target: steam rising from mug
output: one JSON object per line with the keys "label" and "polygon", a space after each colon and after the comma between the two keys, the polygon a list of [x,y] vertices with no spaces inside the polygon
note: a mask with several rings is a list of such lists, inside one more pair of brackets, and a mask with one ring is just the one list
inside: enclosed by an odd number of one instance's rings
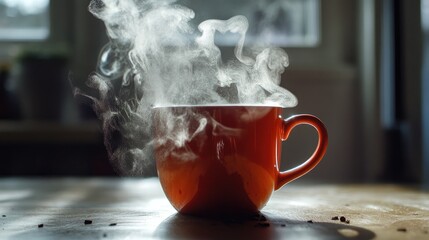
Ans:
{"label": "steam rising from mug", "polygon": [[[263,104],[287,107],[294,107],[297,103],[295,96],[287,90],[279,86],[281,75],[288,64],[288,58],[285,52],[279,48],[253,49],[244,51],[245,36],[248,26],[248,20],[243,16],[236,16],[226,20],[206,20],[198,25],[198,32],[190,23],[195,14],[192,10],[177,4],[172,0],[92,0],[89,7],[90,12],[104,21],[110,41],[102,50],[96,72],[89,78],[88,85],[97,90],[97,94],[91,94],[77,87],[76,93],[91,98],[98,115],[102,120],[105,133],[105,143],[114,164],[120,172],[133,175],[141,174],[143,166],[150,162],[151,136],[152,123],[151,108],[155,106],[188,105],[251,104]],[[220,35],[229,32],[238,36],[238,40],[234,53],[236,58],[225,62],[222,58],[220,49],[215,45],[215,35],[218,31]],[[165,141],[174,141],[178,146],[198,132],[176,132],[185,131],[186,119],[181,119],[176,118],[166,123],[172,134]],[[200,116],[198,120],[203,128],[210,120]]]}

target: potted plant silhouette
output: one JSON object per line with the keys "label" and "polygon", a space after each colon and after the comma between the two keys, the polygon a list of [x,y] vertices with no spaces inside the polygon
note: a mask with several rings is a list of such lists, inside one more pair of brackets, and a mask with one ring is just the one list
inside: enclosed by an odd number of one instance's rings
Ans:
{"label": "potted plant silhouette", "polygon": [[17,73],[16,86],[17,94],[19,98],[22,116],[24,119],[39,120],[51,120],[55,121],[60,120],[62,114],[62,110],[64,102],[64,92],[67,85],[67,76],[68,54],[64,49],[50,48],[25,49],[17,58]]}

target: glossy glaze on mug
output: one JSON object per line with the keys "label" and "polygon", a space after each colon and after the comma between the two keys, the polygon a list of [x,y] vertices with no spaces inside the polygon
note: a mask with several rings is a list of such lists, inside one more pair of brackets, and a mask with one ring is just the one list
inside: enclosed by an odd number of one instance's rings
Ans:
{"label": "glossy glaze on mug", "polygon": [[[158,173],[162,185],[166,195],[174,207],[181,213],[200,215],[242,215],[255,213],[263,207],[268,200],[273,190],[277,190],[287,183],[302,176],[314,168],[321,160],[326,152],[328,144],[328,134],[325,126],[317,117],[307,114],[296,115],[284,120],[280,117],[281,107],[255,106],[238,106],[224,105],[222,106],[190,106],[153,108],[155,138],[154,142]],[[281,141],[287,140],[292,130],[297,126],[303,124],[312,125],[318,132],[318,144],[312,155],[300,165],[286,171],[280,172],[278,168],[280,157]]]}
{"label": "glossy glaze on mug", "polygon": [[[199,121],[191,118],[207,118],[207,124],[203,131],[196,135],[182,147],[176,147],[171,140],[155,146],[155,154],[159,178],[164,191],[171,204],[181,213],[203,215],[245,214],[257,212],[267,203],[276,185],[281,145],[281,129],[282,120],[280,116],[282,109],[278,107],[256,106],[202,106],[184,107],[162,107],[154,109],[155,129],[155,137],[159,138],[165,127],[161,118],[163,110],[172,113],[171,117],[186,115],[192,119],[189,128],[196,129]],[[196,158],[190,159],[183,159],[183,153],[190,150]]]}

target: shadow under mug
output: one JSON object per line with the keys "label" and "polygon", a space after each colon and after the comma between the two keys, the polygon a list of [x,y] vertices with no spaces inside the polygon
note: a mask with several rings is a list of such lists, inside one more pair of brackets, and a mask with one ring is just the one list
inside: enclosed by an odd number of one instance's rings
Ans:
{"label": "shadow under mug", "polygon": [[[210,106],[184,106],[162,107],[153,108],[153,118],[155,143],[154,148],[158,175],[163,189],[171,204],[179,213],[206,216],[244,215],[256,213],[265,206],[273,191],[279,189],[285,184],[305,174],[318,164],[326,152],[328,141],[327,131],[323,123],[313,115],[295,115],[285,120],[281,118],[282,107],[251,105],[224,105]],[[312,156],[302,164],[292,169],[285,171],[279,171],[281,157],[281,142],[287,139],[293,128],[301,124],[308,124],[314,127],[318,133],[318,144]]]}

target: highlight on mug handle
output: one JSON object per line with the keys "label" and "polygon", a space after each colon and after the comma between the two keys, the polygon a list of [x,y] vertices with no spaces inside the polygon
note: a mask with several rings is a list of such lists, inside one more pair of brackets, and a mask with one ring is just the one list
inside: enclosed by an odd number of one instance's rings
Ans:
{"label": "highlight on mug handle", "polygon": [[310,158],[300,165],[292,169],[283,172],[279,172],[277,177],[277,181],[275,185],[275,190],[277,190],[287,183],[292,181],[298,178],[312,170],[322,159],[326,151],[328,144],[328,134],[325,125],[316,117],[312,115],[306,114],[301,115],[295,115],[287,119],[283,120],[282,119],[281,140],[283,141],[287,140],[292,129],[297,126],[303,124],[307,124],[313,126],[317,130],[318,136],[318,143],[316,148],[314,152]]}

